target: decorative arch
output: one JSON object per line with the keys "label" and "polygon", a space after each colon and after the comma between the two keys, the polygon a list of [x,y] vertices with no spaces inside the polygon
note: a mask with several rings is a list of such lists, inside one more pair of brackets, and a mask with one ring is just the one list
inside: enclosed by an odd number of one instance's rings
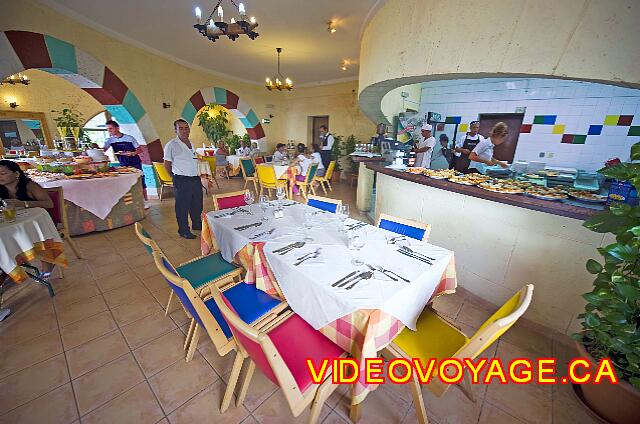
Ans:
{"label": "decorative arch", "polygon": [[0,36],[0,76],[6,76],[30,69],[38,69],[61,77],[81,88],[103,105],[120,124],[124,132],[133,135],[143,145],[147,147],[141,156],[144,163],[151,164],[151,157],[162,156],[162,146],[157,133],[147,113],[133,92],[113,71],[92,56],[67,42],[45,34],[23,31],[1,31]]}
{"label": "decorative arch", "polygon": [[202,89],[192,95],[185,105],[182,112],[181,117],[191,124],[200,109],[206,105],[213,104],[223,106],[241,120],[252,142],[262,142],[267,140],[259,118],[246,102],[240,99],[238,95],[226,89],[218,87],[211,87]]}

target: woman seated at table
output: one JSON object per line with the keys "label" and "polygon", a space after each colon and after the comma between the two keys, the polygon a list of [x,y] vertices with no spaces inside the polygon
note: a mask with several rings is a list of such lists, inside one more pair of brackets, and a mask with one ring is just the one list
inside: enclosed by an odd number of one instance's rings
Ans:
{"label": "woman seated at table", "polygon": [[250,151],[250,156],[252,157],[256,157],[260,155],[260,148],[259,150],[258,145],[256,142],[252,142],[251,144]]}
{"label": "woman seated at table", "polygon": [[[303,143],[299,143],[296,147],[297,156],[295,157],[290,166],[298,168],[298,175],[296,175],[296,181],[305,181],[307,172],[310,165],[313,163],[313,159],[308,148]],[[294,195],[298,193],[298,187],[296,184],[293,188]]]}
{"label": "woman seated at table", "polygon": [[[22,171],[17,163],[9,160],[0,160],[0,198],[4,200],[7,204],[12,205],[17,208],[32,208],[39,207],[47,209],[53,208],[53,202],[47,193],[40,185],[33,181]],[[43,271],[41,276],[48,279],[53,269],[54,265],[43,261],[42,267]]]}
{"label": "woman seated at table", "polygon": [[288,154],[286,150],[286,145],[283,143],[278,143],[276,146],[276,150],[273,155],[273,161],[276,162],[281,162],[287,160],[288,160]]}
{"label": "woman seated at table", "polygon": [[326,171],[326,170],[322,161],[320,152],[321,150],[320,146],[318,144],[314,143],[313,145],[312,143],[312,149],[313,153],[311,153],[312,161],[312,163],[318,163],[318,167],[316,173],[317,176],[324,176]]}
{"label": "woman seated at table", "polygon": [[215,154],[218,155],[230,156],[229,155],[229,150],[225,144],[222,140],[218,140],[216,144],[217,149],[216,150]]}

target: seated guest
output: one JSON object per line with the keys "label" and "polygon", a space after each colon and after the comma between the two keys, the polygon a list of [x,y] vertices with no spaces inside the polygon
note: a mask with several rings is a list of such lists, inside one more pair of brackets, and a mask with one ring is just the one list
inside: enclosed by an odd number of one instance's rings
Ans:
{"label": "seated guest", "polygon": [[[53,202],[45,190],[40,185],[33,181],[22,171],[17,163],[9,160],[0,160],[0,198],[4,200],[8,205],[12,205],[17,208],[33,208],[38,207],[48,209],[54,207]],[[41,278],[45,279],[49,278],[54,267],[52,263],[42,262],[42,269]]]}
{"label": "seated guest", "polygon": [[278,143],[276,147],[276,150],[273,155],[273,161],[279,162],[281,161],[288,160],[288,154],[286,150],[286,145],[283,143]]}
{"label": "seated guest", "polygon": [[319,145],[315,143],[313,144],[312,145],[312,151],[311,155],[312,159],[312,163],[319,163],[316,173],[317,176],[324,176],[326,171],[326,170],[323,163],[322,162],[321,153],[321,149]]}
{"label": "seated guest", "polygon": [[215,154],[218,155],[230,156],[229,155],[229,150],[225,144],[222,140],[218,140],[216,144],[217,149],[216,150]]}
{"label": "seated guest", "polygon": [[243,157],[249,157],[251,154],[251,149],[246,145],[247,144],[243,141],[240,142],[240,147],[236,149],[236,155]]}
{"label": "seated guest", "polygon": [[250,155],[253,157],[259,156],[260,152],[260,151],[256,142],[252,142],[251,145],[250,151]]}
{"label": "seated guest", "polygon": [[[296,166],[299,172],[296,176],[296,181],[305,181],[307,172],[309,167],[313,162],[313,158],[304,143],[299,143],[296,148],[297,155],[292,162],[291,167]],[[293,188],[294,195],[298,193],[298,187],[296,184]]]}

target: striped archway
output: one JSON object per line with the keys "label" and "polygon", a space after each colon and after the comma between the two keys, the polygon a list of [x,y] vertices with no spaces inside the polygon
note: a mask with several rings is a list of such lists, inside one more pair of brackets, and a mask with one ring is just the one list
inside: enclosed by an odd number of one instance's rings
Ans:
{"label": "striped archway", "polygon": [[192,123],[200,109],[206,105],[211,104],[219,105],[226,108],[233,114],[240,119],[246,130],[252,142],[262,142],[267,140],[259,118],[249,105],[232,92],[223,88],[215,87],[202,89],[192,95],[184,107],[181,115],[187,122]]}
{"label": "striped archway", "polygon": [[110,69],[95,58],[67,42],[45,34],[23,31],[1,31],[0,36],[0,77],[4,77],[29,69],[38,69],[59,76],[74,84],[95,98],[120,124],[123,132],[133,135],[143,147],[144,151],[141,157],[144,164],[150,164],[152,157],[162,156],[162,146],[157,133],[147,113],[135,95],[119,77]]}

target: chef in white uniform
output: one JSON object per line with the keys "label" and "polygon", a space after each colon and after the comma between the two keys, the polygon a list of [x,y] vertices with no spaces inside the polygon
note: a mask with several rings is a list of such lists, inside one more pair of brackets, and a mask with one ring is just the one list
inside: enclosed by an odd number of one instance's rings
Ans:
{"label": "chef in white uniform", "polygon": [[430,168],[433,149],[436,145],[436,141],[432,134],[432,125],[425,122],[422,126],[420,140],[414,147],[414,151],[416,155],[415,167],[419,167]]}

